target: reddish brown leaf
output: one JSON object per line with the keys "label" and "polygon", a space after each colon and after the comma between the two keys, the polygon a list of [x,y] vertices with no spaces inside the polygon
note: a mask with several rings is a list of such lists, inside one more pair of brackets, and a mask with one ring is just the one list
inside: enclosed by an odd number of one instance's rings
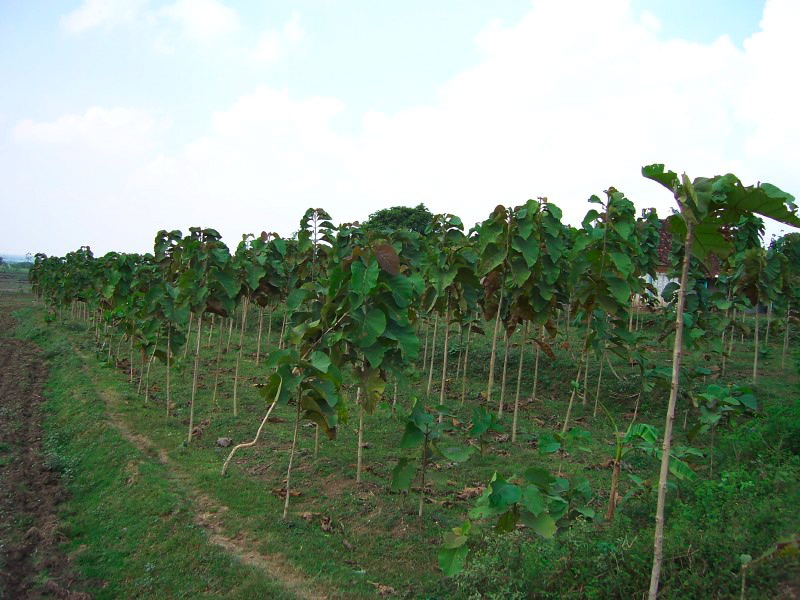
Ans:
{"label": "reddish brown leaf", "polygon": [[373,247],[373,251],[379,265],[383,270],[392,275],[398,275],[400,272],[400,263],[398,254],[392,246],[388,244],[380,244]]}

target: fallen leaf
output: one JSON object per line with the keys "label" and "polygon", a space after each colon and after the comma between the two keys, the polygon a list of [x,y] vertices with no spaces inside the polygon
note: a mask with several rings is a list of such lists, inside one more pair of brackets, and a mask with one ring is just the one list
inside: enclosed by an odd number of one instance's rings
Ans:
{"label": "fallen leaf", "polygon": [[333,531],[332,522],[331,517],[327,516],[321,518],[320,526],[323,532],[330,533]]}

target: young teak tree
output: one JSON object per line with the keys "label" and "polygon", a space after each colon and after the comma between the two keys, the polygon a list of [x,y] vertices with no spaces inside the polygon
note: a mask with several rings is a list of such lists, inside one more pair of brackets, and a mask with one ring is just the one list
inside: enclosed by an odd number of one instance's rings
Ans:
{"label": "young teak tree", "polygon": [[679,386],[683,341],[684,306],[690,259],[692,254],[702,261],[710,255],[725,256],[730,250],[730,244],[721,231],[721,227],[736,224],[741,217],[756,213],[795,226],[800,226],[793,197],[771,184],[745,186],[732,174],[710,178],[697,178],[692,182],[687,175],[678,176],[675,172],[666,171],[663,164],[654,164],[642,168],[643,176],[659,183],[671,191],[678,205],[679,213],[670,217],[669,222],[674,235],[683,237],[685,249],[677,303],[670,392],[667,408],[658,487],[654,541],[654,554],[649,591],[649,600],[656,600],[663,557],[664,518],[672,432]]}

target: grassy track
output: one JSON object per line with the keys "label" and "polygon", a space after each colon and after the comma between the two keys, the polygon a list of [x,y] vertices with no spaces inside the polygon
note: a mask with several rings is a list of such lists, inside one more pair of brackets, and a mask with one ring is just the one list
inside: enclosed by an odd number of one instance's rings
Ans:
{"label": "grassy track", "polygon": [[27,319],[20,329],[22,335],[39,343],[50,366],[50,378],[46,389],[45,450],[49,465],[61,475],[71,497],[62,505],[62,529],[69,541],[67,550],[74,557],[75,565],[89,581],[89,590],[95,598],[294,598],[280,584],[259,569],[240,563],[233,555],[208,543],[208,534],[197,520],[197,506],[183,482],[171,474],[167,467],[127,439],[110,422],[102,396],[91,375],[63,335],[46,329],[37,329],[36,324]]}

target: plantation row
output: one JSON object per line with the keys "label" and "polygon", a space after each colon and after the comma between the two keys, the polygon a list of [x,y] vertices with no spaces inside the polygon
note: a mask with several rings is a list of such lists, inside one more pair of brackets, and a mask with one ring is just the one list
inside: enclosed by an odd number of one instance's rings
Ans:
{"label": "plantation row", "polygon": [[[637,218],[633,203],[612,187],[593,203],[580,228],[564,225],[559,208],[543,199],[512,208],[498,206],[487,219],[466,233],[460,218],[449,214],[435,216],[422,235],[405,229],[371,231],[354,224],[335,226],[324,209],[308,209],[295,239],[284,239],[276,234],[246,235],[232,254],[214,229],[158,232],[152,256],[112,253],[96,259],[87,246],[62,258],[38,255],[30,277],[35,293],[46,301],[54,319],[68,309],[92,322],[100,354],[119,365],[127,353],[131,382],[136,361],[140,364],[139,386],[149,398],[149,367],[156,358],[166,366],[166,415],[172,410],[170,372],[191,365],[193,381],[189,403],[187,445],[196,433],[195,410],[201,344],[218,328],[213,397],[216,403],[224,335],[239,338],[232,382],[232,412],[237,417],[243,340],[249,313],[257,317],[255,364],[265,364],[259,390],[269,405],[253,441],[233,447],[222,473],[238,450],[256,443],[275,406],[295,405],[293,438],[284,490],[284,519],[290,509],[292,468],[301,420],[308,420],[330,438],[347,418],[358,421],[356,482],[362,479],[365,421],[381,400],[397,399],[397,385],[419,380],[419,395],[432,402],[414,402],[399,446],[419,453],[401,458],[393,471],[392,490],[408,490],[416,478],[420,481],[419,517],[423,516],[427,474],[434,461],[465,462],[506,412],[512,413],[511,442],[516,442],[525,348],[533,342],[534,399],[541,356],[553,357],[556,344],[573,354],[576,364],[563,393],[569,401],[559,431],[539,439],[541,453],[580,448],[585,431],[572,426],[575,402],[586,405],[594,394],[594,414],[605,413],[617,431],[610,492],[604,519],[613,520],[622,458],[637,448],[660,460],[651,597],[657,594],[662,557],[664,514],[668,476],[692,477],[689,462],[697,449],[672,446],[672,430],[681,375],[681,352],[704,352],[723,375],[735,340],[751,334],[746,315],[753,314],[753,382],[758,377],[760,307],[768,308],[767,337],[776,314],[781,320],[784,365],[792,322],[800,301],[800,236],[791,233],[763,249],[761,215],[800,227],[792,197],[767,183],[748,188],[732,175],[690,181],[653,164],[642,173],[672,191],[680,210],[666,221],[671,236],[662,236],[663,223],[652,211]],[[458,573],[466,560],[473,523],[493,522],[497,531],[514,531],[519,523],[547,538],[579,519],[601,519],[587,504],[593,494],[584,478],[566,479],[534,466],[518,477],[494,476],[470,513],[470,520],[446,533],[438,559],[445,574]],[[477,443],[460,446],[450,434],[454,426],[448,402],[464,402],[471,340],[485,334],[491,345],[485,396],[486,406],[475,411],[468,433]],[[630,363],[638,373],[635,416],[627,428],[619,428],[598,393],[609,352]],[[712,430],[724,417],[751,412],[757,405],[748,387],[711,385],[693,396],[701,408],[696,430]],[[656,386],[670,388],[664,435],[648,424],[634,423],[640,402],[647,402]],[[515,336],[521,340],[513,407],[506,405],[508,347]],[[655,333],[639,327],[643,311],[664,313],[666,328]],[[669,339],[674,349],[671,371],[655,361],[656,349]],[[651,283],[665,267],[674,279],[659,298]],[[459,338],[457,356],[448,351],[453,331]],[[668,265],[659,249],[664,238],[670,242]],[[588,381],[591,360],[599,366],[597,381]],[[442,361],[434,366],[434,349],[442,345]],[[498,345],[505,345],[503,365],[497,365]],[[713,372],[694,369],[693,380]],[[417,374],[420,353],[425,376]]]}

